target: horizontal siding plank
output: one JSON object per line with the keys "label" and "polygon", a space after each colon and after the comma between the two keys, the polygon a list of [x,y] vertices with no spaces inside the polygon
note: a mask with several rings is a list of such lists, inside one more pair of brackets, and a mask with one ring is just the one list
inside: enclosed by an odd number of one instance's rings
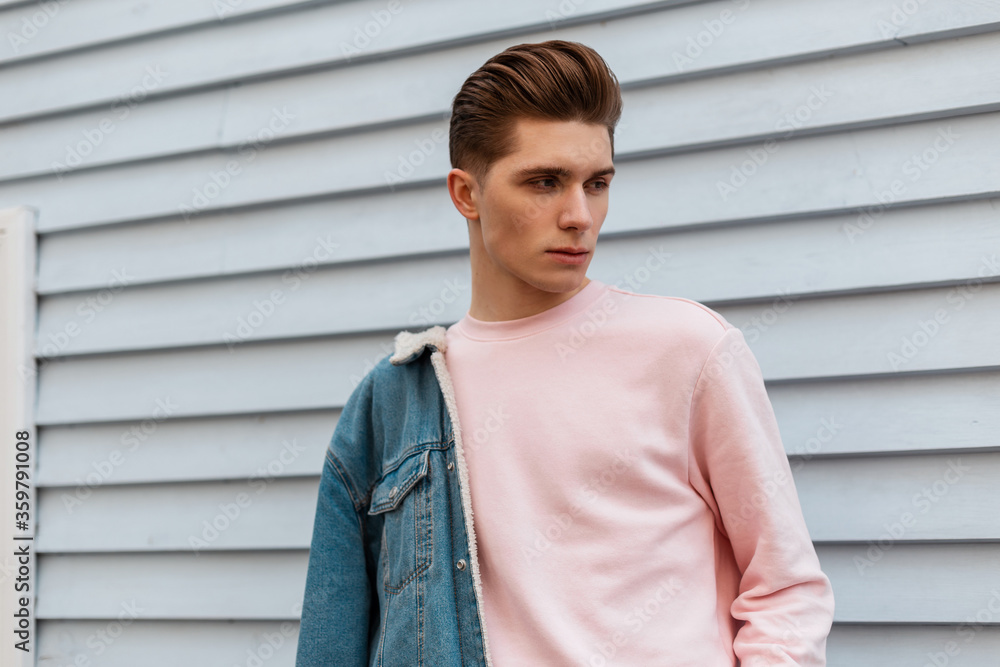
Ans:
{"label": "horizontal siding plank", "polygon": [[[178,236],[165,247],[148,238],[135,258],[115,246],[112,235],[99,235],[112,249],[103,250],[105,283],[100,291],[45,297],[39,303],[38,339],[43,357],[166,346],[221,343],[233,336],[245,340],[352,332],[413,325],[419,320],[394,314],[405,312],[406,301],[421,303],[449,286],[450,305],[443,302],[433,315],[441,321],[463,316],[470,296],[466,236],[450,257],[358,266],[337,264],[380,246],[374,236],[366,246],[360,240],[372,232],[369,225],[339,224],[330,232],[301,237],[284,230],[285,256],[297,252],[297,259],[282,272],[136,288],[142,259],[185,257],[186,236]],[[859,237],[845,231],[855,220],[850,216],[761,223],[736,227],[680,230],[655,235],[603,237],[590,270],[607,282],[647,293],[672,294],[710,303],[781,297],[790,300],[823,293],[924,284],[964,285],[967,281],[1000,276],[999,254],[983,254],[984,248],[1000,248],[1000,225],[995,224],[996,211],[989,201],[980,201],[894,210]],[[69,262],[95,270],[99,260],[71,242],[57,249]],[[243,238],[249,261],[261,261],[268,248],[254,244],[263,238],[251,234],[233,234],[233,245]],[[404,241],[425,229],[412,220],[383,228],[390,237],[399,228]],[[371,295],[392,295],[385,310],[373,311],[367,307]],[[253,328],[240,323],[271,310],[268,301],[274,302],[273,313]],[[226,241],[218,238],[214,257],[224,262]],[[281,245],[275,245],[270,261],[281,259]],[[449,221],[456,237],[463,231],[458,222]],[[139,249],[137,233],[126,247]],[[338,295],[336,309],[323,307]],[[419,296],[405,297],[404,285]],[[317,269],[319,257],[331,266]],[[390,253],[397,240],[382,245]],[[437,225],[439,236],[446,236],[442,223]],[[346,288],[361,283],[364,291]],[[122,282],[134,287],[121,290]]]}
{"label": "horizontal siding plank", "polygon": [[[100,223],[163,216],[196,219],[201,212],[237,205],[263,204],[271,200],[300,197],[346,195],[353,190],[389,190],[390,180],[395,186],[443,176],[447,171],[447,122],[436,122],[292,144],[268,144],[269,129],[265,126],[255,147],[248,145],[238,153],[197,155],[159,162],[64,174],[60,180],[56,177],[0,185],[0,203],[15,199],[47,211],[48,224],[39,233]],[[279,109],[274,116],[277,135],[288,120]],[[103,195],[112,187],[116,197]],[[418,162],[411,175],[407,169]]]}
{"label": "horizontal siding plank", "polygon": [[643,150],[686,149],[703,145],[723,144],[751,137],[772,137],[780,141],[795,134],[840,127],[863,127],[887,124],[909,118],[937,118],[960,114],[969,109],[996,110],[1000,105],[1000,42],[996,32],[899,49],[846,56],[665,85],[658,85],[630,91],[624,101],[623,130],[616,134],[616,151],[635,152]]}
{"label": "horizontal siding plank", "polygon": [[[240,481],[145,485],[106,485],[78,495],[70,488],[47,488],[40,491],[38,553],[190,550],[196,552],[219,550],[308,548],[319,478],[280,479],[265,471]],[[819,542],[859,542],[854,551],[863,558],[870,549],[890,550],[900,541],[941,540],[1000,540],[1000,525],[994,509],[1000,504],[1000,451],[990,453],[802,461],[792,463],[795,484],[812,540]],[[747,497],[740,508],[740,516],[750,520],[767,498]],[[789,483],[788,478],[771,480],[776,487]],[[288,449],[289,461],[302,454]],[[283,463],[277,458],[275,470],[281,471]],[[169,514],[157,509],[171,506]]]}
{"label": "horizontal siding plank", "polygon": [[[828,639],[827,667],[923,667],[934,664],[966,667],[977,667],[992,665],[1000,651],[1000,626],[983,625],[975,622],[951,626],[916,625],[912,626],[898,625],[834,625]],[[973,605],[969,610],[972,617],[983,610],[995,621],[1000,618],[1000,613],[992,611],[984,605],[977,608]],[[993,602],[993,609],[1000,609],[1000,600]]]}
{"label": "horizontal siding plank", "polygon": [[[691,154],[622,162],[616,177],[614,200],[623,203],[612,207],[601,231],[616,231],[626,224],[631,229],[657,229],[665,226],[832,212],[858,212],[853,228],[855,236],[876,224],[886,206],[950,199],[979,198],[1000,191],[1000,165],[980,147],[995,136],[998,114],[981,114],[960,118],[846,132],[834,135],[793,138],[780,143],[769,155],[763,144],[746,148],[723,148]],[[649,201],[650,193],[662,193],[663,202]]]}
{"label": "horizontal siding plank", "polygon": [[138,424],[107,424],[44,428],[38,435],[36,487],[55,487],[74,498],[86,498],[89,490],[108,485],[174,481],[246,479],[255,474],[266,474],[275,479],[295,476],[320,474],[325,451],[335,429],[339,412],[324,411],[193,420],[168,420]]}
{"label": "horizontal siding plank", "polygon": [[[39,528],[36,541],[38,553],[141,551],[188,551],[200,554],[211,550],[300,549],[309,547],[319,482],[319,478],[277,479],[266,471],[243,480],[228,482],[118,485],[95,488],[81,498],[71,489],[43,489],[39,495]],[[301,452],[288,450],[288,460],[301,456]]]}
{"label": "horizontal siding plank", "polygon": [[[255,413],[259,411],[329,408],[345,399],[349,391],[348,375],[363,376],[366,358],[370,364],[391,351],[395,327],[387,333],[332,340],[313,339],[258,344],[252,343],[157,352],[85,357],[45,363],[40,372],[37,422],[42,425],[113,420],[143,420],[149,418],[163,401],[170,401],[173,416]],[[970,293],[951,287],[822,299],[794,301],[779,314],[772,306],[730,306],[717,309],[734,325],[743,328],[766,379],[773,381],[811,378],[1000,366],[1000,350],[993,343],[1000,332],[1000,283],[990,283]],[[445,283],[412,296],[394,295],[401,322],[434,310],[459,309],[442,298],[448,288]],[[426,328],[433,318],[411,328]],[[391,298],[375,293],[371,298]]]}
{"label": "horizontal siding plank", "polygon": [[[995,508],[1000,507],[1000,451],[979,454],[893,456],[792,462],[794,480],[812,540],[823,542],[869,542],[855,548],[862,557],[873,542],[879,549],[891,549],[897,541],[936,540],[1000,540],[1000,522]],[[756,499],[746,499],[748,510],[754,512]],[[787,477],[773,482],[780,486]]]}
{"label": "horizontal siding plank", "polygon": [[960,286],[804,300],[778,304],[779,312],[774,304],[719,307],[718,311],[731,322],[744,330],[766,378],[773,380],[957,369],[1000,366],[1000,347],[993,344],[1000,336],[1000,282],[971,283]]}
{"label": "horizontal siding plank", "polygon": [[921,374],[819,382],[769,384],[768,391],[787,453],[804,462],[829,456],[907,452],[1000,450],[1000,371]]}
{"label": "horizontal siding plank", "polygon": [[[39,325],[39,340],[50,342],[40,350],[48,357],[75,353],[207,344],[223,344],[234,350],[247,341],[400,328],[462,317],[471,298],[470,268],[468,256],[453,256],[430,261],[338,266],[310,272],[293,270],[213,281],[176,283],[169,286],[119,290],[93,294],[73,294],[55,298],[41,316],[45,323]],[[67,331],[76,323],[72,336],[60,340],[59,333]],[[377,301],[381,308],[373,309],[370,304]]]}
{"label": "horizontal siding plank", "polygon": [[[849,623],[931,623],[954,624],[964,623],[992,602],[994,610],[998,603],[994,598],[1000,590],[1000,544],[959,543],[955,544],[905,544],[899,543],[886,550],[859,555],[855,545],[818,545],[817,550],[822,568],[833,584],[836,605],[834,622]],[[1000,619],[995,613],[989,625],[997,625]]]}
{"label": "horizontal siding plank", "polygon": [[243,621],[234,623],[223,621],[154,621],[132,620],[126,617],[130,622],[118,633],[117,621],[47,620],[38,624],[38,667],[60,667],[77,664],[99,664],[103,667],[170,667],[186,665],[294,667],[299,627],[298,621]]}
{"label": "horizontal siding plank", "polygon": [[[142,619],[256,619],[291,620],[298,617],[290,609],[302,600],[308,551],[281,552],[210,552],[198,553],[41,555],[40,559],[38,619],[114,619],[121,613],[123,604],[133,604],[143,609]],[[835,623],[921,623],[962,624],[988,606],[1000,587],[1000,544],[897,544],[872,565],[859,572],[855,562],[856,546],[818,545],[817,550],[823,570],[832,580],[836,602]]]}
{"label": "horizontal siding plank", "polygon": [[[191,420],[183,419],[144,423],[77,424],[67,427],[46,427],[39,432],[38,487],[57,487],[74,497],[84,497],[89,489],[119,484],[232,479],[245,479],[263,467],[277,477],[320,474],[323,453],[337,424],[332,411]],[[963,374],[937,374],[845,381],[771,384],[768,389],[784,445],[796,468],[830,457],[895,452],[945,452],[958,453],[1000,449],[1000,372]],[[288,443],[306,449],[299,457],[281,467],[274,463]]]}
{"label": "horizontal siding plank", "polygon": [[[266,20],[224,21],[207,30],[192,30],[161,35],[75,54],[70,68],[58,58],[26,62],[0,71],[0,97],[11,101],[0,116],[0,122],[68,109],[106,104],[140,84],[147,67],[163,74],[155,89],[157,94],[222,84],[300,69],[341,65],[359,56],[372,57],[405,49],[427,48],[430,44],[469,39],[478,33],[493,34],[519,29],[551,28],[549,14],[535,2],[520,0],[480,2],[475,12],[461,11],[464,6],[453,0],[400,5],[396,14],[390,13],[384,0],[306,4],[301,11],[286,11],[267,16]],[[592,0],[581,8],[574,7],[574,19],[634,8],[635,0]],[[373,20],[372,11],[390,14],[383,24],[378,24],[368,45],[356,36]],[[15,90],[32,89],[32,96],[14,95]],[[45,87],[32,83],[44,80]]]}
{"label": "horizontal siding plank", "polygon": [[[225,347],[106,357],[88,357],[65,363],[43,365],[39,378],[37,425],[70,424],[115,420],[133,422],[136,427],[149,420],[158,423],[174,417],[253,414],[265,411],[326,409],[343,405],[356,384],[378,360],[392,352],[393,335],[372,334],[339,340],[303,340],[290,345],[238,345],[232,354]],[[285,375],[292,381],[288,384],[281,378]]]}
{"label": "horizontal siding plank", "polygon": [[[593,272],[641,291],[682,296],[704,302],[730,302],[850,292],[918,285],[958,283],[1000,273],[1000,230],[997,201],[973,200],[885,210],[862,234],[855,233],[857,214],[835,215],[778,220],[763,219],[732,226],[693,226],[635,235],[630,230],[602,233],[591,265]],[[649,260],[654,251],[665,258],[661,264]]]}
{"label": "horizontal siding plank", "polygon": [[[604,225],[607,232],[626,226],[640,229],[721,220],[869,209],[874,220],[885,205],[951,198],[983,197],[1000,191],[1000,168],[991,149],[998,114],[980,114],[958,118],[784,141],[759,167],[751,159],[752,148],[728,147],[687,155],[620,161],[615,197],[625,205],[612,208]],[[437,121],[372,133],[272,146],[265,143],[242,156],[200,155],[163,162],[67,174],[57,188],[54,178],[0,186],[0,202],[15,199],[48,212],[40,221],[41,233],[96,224],[156,217],[197,216],[200,212],[237,206],[259,205],[286,199],[350,194],[373,189],[380,191],[412,185],[440,188],[448,169],[447,122]],[[662,193],[667,182],[671,207],[650,203],[650,193]],[[102,196],[111,186],[118,196]]]}
{"label": "horizontal siding plank", "polygon": [[[658,23],[663,31],[679,29],[669,18],[673,12],[614,20],[600,26],[571,26],[560,31],[559,37],[592,43],[595,39],[624,86],[624,113],[615,138],[620,152],[720,144],[751,136],[778,136],[830,127],[882,124],[893,118],[936,117],[1000,106],[1000,46],[994,33],[877,52],[681,82],[671,80],[672,59],[654,58],[662,70],[640,72],[658,84],[636,90],[629,88],[638,81],[625,76],[638,67],[632,64],[636,30],[649,30],[649,23]],[[186,96],[147,100],[132,107],[102,108],[0,128],[0,140],[12,148],[0,157],[0,178],[23,177],[222,147],[235,148],[266,126],[276,105],[294,116],[294,122],[281,133],[285,139],[437,115],[447,118],[451,98],[471,71],[511,43],[507,39],[414,55],[410,58],[361,63],[354,66],[257,82],[225,90],[215,89]],[[111,132],[94,134],[104,119],[114,124]]]}
{"label": "horizontal siding plank", "polygon": [[[173,0],[168,3],[152,3],[141,0],[89,0],[85,3],[64,2],[40,4],[36,2],[6,9],[0,4],[0,33],[8,37],[0,45],[0,63],[6,64],[41,55],[51,56],[63,51],[104,44],[118,40],[153,35],[160,32],[198,26],[285,6],[304,4],[301,0],[242,0],[216,3],[203,0]],[[17,38],[9,37],[12,32]]]}
{"label": "horizontal siding plank", "polygon": [[[182,219],[95,228],[39,237],[39,294],[67,290],[108,288],[117,271],[132,285],[187,278],[232,275],[262,271],[288,270],[309,274],[321,265],[447,251],[468,251],[467,225],[455,212],[446,187],[403,190],[369,196],[306,202],[234,212],[207,213],[196,217],[193,224]],[[406,211],[405,224],[400,224],[400,211]]]}
{"label": "horizontal siding plank", "polygon": [[0,180],[76,172],[97,166],[112,164],[130,158],[134,160],[151,159],[163,154],[165,144],[173,144],[172,154],[216,145],[228,102],[228,92],[222,88],[187,97],[168,97],[153,101],[139,94],[134,99],[127,96],[99,108],[70,115],[60,115],[29,121],[0,125],[0,139],[7,149],[0,158]]}
{"label": "horizontal siding plank", "polygon": [[[32,80],[49,81],[48,89],[61,91],[61,95],[43,91],[10,107],[7,118],[21,118],[58,109],[100,104],[130,89],[145,65],[158,66],[171,74],[157,91],[174,91],[310,67],[327,67],[347,61],[341,45],[355,40],[354,28],[371,21],[371,10],[384,10],[384,3],[374,1],[346,3],[218,27],[214,30],[187,32],[82,54],[75,59],[73,72],[61,70],[46,62],[25,64],[0,76],[0,94]],[[905,41],[933,40],[933,34],[962,34],[991,28],[1000,18],[1000,8],[973,0],[949,3],[947,10],[925,10],[899,24],[893,22],[894,4],[889,0],[843,0],[805,6],[792,0],[776,0],[766,3],[709,2],[667,9],[669,28],[640,22],[628,44],[637,50],[636,62],[651,63],[634,69],[640,78],[664,75],[660,62],[672,63],[676,74],[743,66],[756,61],[782,61],[840,50],[900,47]],[[603,0],[570,7],[556,6],[543,8],[526,0],[480,3],[476,12],[461,12],[457,2],[424,3],[406,8],[363,49],[364,56],[382,56],[408,49],[425,49],[482,33],[482,37],[514,29],[524,33],[518,41],[538,41],[552,37],[561,15],[573,21],[585,21],[592,16],[607,20],[616,12],[631,13],[636,7],[634,0]],[[723,30],[717,38],[707,31],[708,47],[698,50],[689,46],[706,28],[706,22],[720,25]],[[590,32],[576,38],[604,53],[607,47]],[[652,3],[653,9],[673,3]]]}
{"label": "horizontal siding plank", "polygon": [[248,552],[186,553],[41,555],[38,560],[36,617],[42,621],[53,619],[117,619],[125,609],[142,609],[135,616],[140,619],[197,619],[298,620],[303,598],[308,558],[308,551]]}
{"label": "horizontal siding plank", "polygon": [[[99,486],[151,482],[243,479],[273,464],[289,443],[306,449],[301,456],[273,471],[275,477],[320,474],[323,454],[337,423],[333,411],[311,412],[193,420],[181,419],[146,423],[78,424],[68,427],[46,427],[39,433],[38,487],[56,487],[76,498]],[[1000,374],[995,373],[937,374],[845,381],[771,384],[768,390],[787,453],[796,467],[828,457],[895,452],[968,452],[1000,449]]]}

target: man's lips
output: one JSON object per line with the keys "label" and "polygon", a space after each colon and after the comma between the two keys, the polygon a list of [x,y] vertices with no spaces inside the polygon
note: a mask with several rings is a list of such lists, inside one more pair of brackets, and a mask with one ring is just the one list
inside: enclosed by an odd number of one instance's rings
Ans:
{"label": "man's lips", "polygon": [[556,250],[550,250],[546,251],[554,261],[566,264],[583,265],[588,261],[589,251],[576,249],[558,249]]}

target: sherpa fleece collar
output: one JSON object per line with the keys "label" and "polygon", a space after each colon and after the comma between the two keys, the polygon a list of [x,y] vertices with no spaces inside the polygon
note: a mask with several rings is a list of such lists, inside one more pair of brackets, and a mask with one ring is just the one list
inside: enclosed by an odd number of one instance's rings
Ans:
{"label": "sherpa fleece collar", "polygon": [[429,346],[443,353],[446,349],[446,330],[443,326],[437,325],[416,333],[406,331],[400,331],[395,338],[394,352],[389,361],[394,365],[400,365],[405,364],[419,357],[425,347]]}

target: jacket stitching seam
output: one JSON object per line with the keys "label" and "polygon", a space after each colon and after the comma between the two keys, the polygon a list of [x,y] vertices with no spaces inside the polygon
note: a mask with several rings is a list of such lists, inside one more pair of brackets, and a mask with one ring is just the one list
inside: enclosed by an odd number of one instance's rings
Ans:
{"label": "jacket stitching seam", "polygon": [[362,522],[360,515],[364,505],[358,501],[356,492],[354,490],[345,469],[342,464],[333,452],[327,447],[326,457],[342,483],[350,498],[355,511],[356,517],[362,530],[362,539],[364,538],[364,534]]}
{"label": "jacket stitching seam", "polygon": [[[412,574],[396,585],[389,585],[388,580],[388,567],[386,571],[386,579],[384,583],[384,588],[387,593],[394,594],[399,594],[413,581],[424,573],[432,565],[433,543],[433,514],[429,511],[430,501],[430,487],[425,483],[424,488],[413,491],[413,501],[419,506],[414,509],[420,509],[420,512],[415,512],[414,529],[414,556],[421,561]],[[420,528],[425,524],[430,536],[425,542],[427,547],[426,552],[421,553],[420,545],[423,543],[420,534]],[[422,477],[426,478],[429,474],[429,470]],[[403,502],[401,496],[399,503]]]}
{"label": "jacket stitching seam", "polygon": [[[409,493],[418,480],[429,475],[429,470],[424,470],[421,474],[420,470],[415,470],[409,474],[402,480],[397,482],[393,486],[403,490],[399,495],[390,500],[385,500],[371,505],[369,511],[376,509],[380,512],[386,508],[393,508],[401,504],[403,500]],[[382,484],[386,478],[385,474],[372,486],[372,490],[368,493],[370,499],[374,496],[374,490]]]}
{"label": "jacket stitching seam", "polygon": [[428,451],[434,449],[448,449],[448,443],[442,440],[433,440],[435,441],[424,442],[409,448],[403,452],[389,465],[384,468],[380,477],[373,486],[378,484],[385,476],[399,468],[407,459],[423,451]]}

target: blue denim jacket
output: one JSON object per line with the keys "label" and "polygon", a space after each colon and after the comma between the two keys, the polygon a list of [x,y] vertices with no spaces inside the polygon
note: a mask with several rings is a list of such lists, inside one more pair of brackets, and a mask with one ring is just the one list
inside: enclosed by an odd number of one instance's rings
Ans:
{"label": "blue denim jacket", "polygon": [[418,333],[401,332],[396,336],[394,354],[379,361],[355,388],[344,407],[325,456],[311,542],[296,661],[296,667],[483,667],[492,665],[482,614],[482,597],[468,483],[452,382],[444,361],[445,327],[435,326]]}

